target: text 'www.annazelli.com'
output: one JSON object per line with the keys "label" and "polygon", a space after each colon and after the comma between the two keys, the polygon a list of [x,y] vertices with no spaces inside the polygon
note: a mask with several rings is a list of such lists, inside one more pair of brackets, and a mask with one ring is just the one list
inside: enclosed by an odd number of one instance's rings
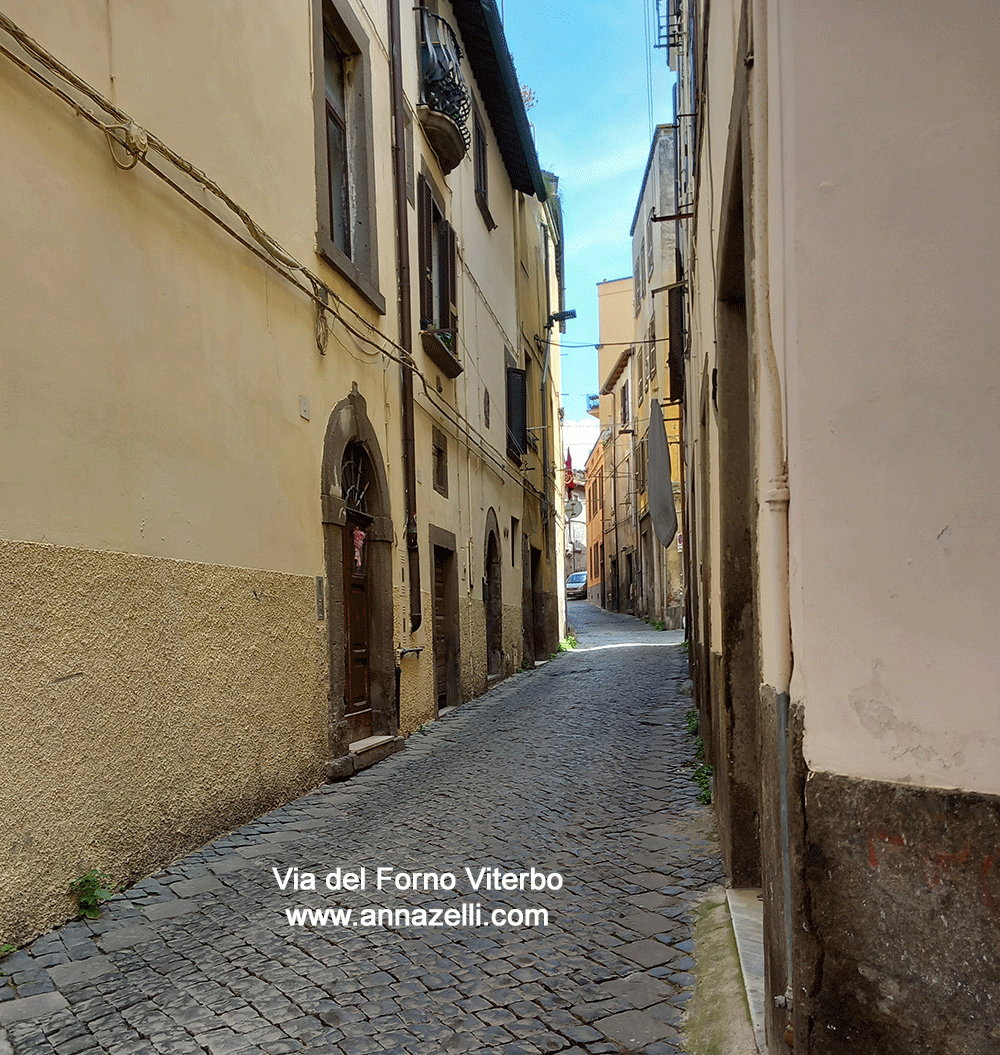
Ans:
{"label": "text 'www.annazelli.com'", "polygon": [[548,911],[543,908],[496,908],[486,911],[479,902],[463,902],[460,906],[444,908],[440,907],[387,907],[381,908],[367,907],[357,910],[341,907],[319,909],[299,907],[285,909],[288,925],[295,927],[371,928],[378,927],[388,929],[438,927],[453,927],[472,928],[490,926],[511,929],[545,927],[549,925]]}

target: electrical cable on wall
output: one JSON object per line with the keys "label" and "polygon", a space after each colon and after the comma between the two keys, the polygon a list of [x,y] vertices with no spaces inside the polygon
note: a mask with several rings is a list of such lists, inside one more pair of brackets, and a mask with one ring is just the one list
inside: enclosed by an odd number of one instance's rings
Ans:
{"label": "electrical cable on wall", "polygon": [[[489,457],[502,473],[540,498],[542,492],[507,468],[505,456],[483,437],[464,413],[441,404],[431,386],[408,352],[291,255],[212,179],[139,125],[30,37],[5,15],[0,12],[0,27],[46,70],[57,75],[115,119],[109,124],[1,43],[0,53],[72,108],[78,114],[105,134],[114,164],[122,170],[133,170],[139,163],[314,303],[317,312],[315,338],[318,351],[324,355],[331,334],[330,317],[341,324],[352,336],[392,362],[409,367],[421,381],[427,399],[464,434],[465,445]],[[219,200],[241,220],[252,242],[150,160],[150,152],[156,153]],[[509,346],[514,346],[462,255],[462,268]],[[362,332],[343,317],[345,309],[374,336]],[[123,162],[115,145],[130,158]],[[308,282],[307,286],[295,276],[297,272]]]}

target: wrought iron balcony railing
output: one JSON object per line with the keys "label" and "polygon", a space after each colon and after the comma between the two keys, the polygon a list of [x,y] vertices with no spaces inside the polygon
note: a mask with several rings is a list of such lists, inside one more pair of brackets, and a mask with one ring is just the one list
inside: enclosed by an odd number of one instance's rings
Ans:
{"label": "wrought iron balcony railing", "polygon": [[471,135],[466,125],[471,107],[470,94],[461,71],[461,48],[456,34],[449,23],[426,8],[421,8],[422,43],[422,70],[420,100],[422,121],[429,139],[446,173],[454,169],[471,147]]}

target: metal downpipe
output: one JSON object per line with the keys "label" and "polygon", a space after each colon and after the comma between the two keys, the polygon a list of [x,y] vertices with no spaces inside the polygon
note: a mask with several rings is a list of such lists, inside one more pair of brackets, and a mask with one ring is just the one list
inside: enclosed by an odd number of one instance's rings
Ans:
{"label": "metal downpipe", "polygon": [[392,148],[398,266],[399,342],[404,351],[401,367],[401,404],[405,510],[405,541],[407,553],[411,634],[420,627],[422,620],[419,550],[416,514],[416,483],[412,354],[412,319],[405,153],[404,104],[403,96],[399,0],[387,0],[390,31],[391,77],[393,121],[393,144]]}

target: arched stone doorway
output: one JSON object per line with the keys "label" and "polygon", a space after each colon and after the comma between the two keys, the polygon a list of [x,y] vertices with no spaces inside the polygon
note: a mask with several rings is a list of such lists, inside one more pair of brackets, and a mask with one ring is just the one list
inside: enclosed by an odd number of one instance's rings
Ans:
{"label": "arched stone doorway", "polygon": [[488,678],[499,677],[503,674],[502,591],[502,562],[499,530],[495,513],[492,508],[487,513],[485,551],[484,600],[486,629],[487,669]]}
{"label": "arched stone doorway", "polygon": [[327,768],[330,779],[348,776],[361,764],[352,744],[396,735],[398,724],[395,705],[391,563],[393,533],[387,481],[381,450],[364,401],[355,384],[350,394],[332,409],[325,436],[322,476],[322,499],[327,586],[330,688],[329,697],[330,762]]}

